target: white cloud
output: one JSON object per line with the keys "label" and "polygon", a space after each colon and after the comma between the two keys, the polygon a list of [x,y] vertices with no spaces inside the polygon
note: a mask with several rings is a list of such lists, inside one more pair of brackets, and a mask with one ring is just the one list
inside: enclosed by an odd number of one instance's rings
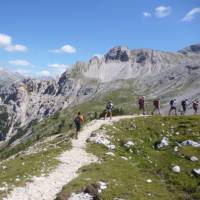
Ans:
{"label": "white cloud", "polygon": [[5,51],[12,52],[24,52],[28,50],[26,46],[19,44],[13,44],[12,41],[12,37],[5,34],[0,33],[0,45]]}
{"label": "white cloud", "polygon": [[57,53],[70,53],[68,54],[76,53],[76,48],[70,45],[67,44],[63,46],[59,49],[51,50],[50,51],[50,52]]}
{"label": "white cloud", "polygon": [[57,68],[67,68],[68,66],[69,65],[61,64],[53,63],[55,64],[48,64],[48,67]]}
{"label": "white cloud", "polygon": [[142,13],[144,17],[151,17],[151,13],[146,11],[145,11]]}
{"label": "white cloud", "polygon": [[2,47],[10,45],[12,41],[12,38],[10,36],[0,33],[0,46],[4,46]]}
{"label": "white cloud", "polygon": [[27,51],[27,47],[23,45],[18,44],[16,45],[10,45],[5,47],[4,49],[9,52],[26,52]]}
{"label": "white cloud", "polygon": [[45,70],[41,71],[37,74],[40,76],[46,77],[51,76],[51,73],[49,71]]}
{"label": "white cloud", "polygon": [[196,14],[200,13],[200,7],[196,7],[198,8],[194,8],[187,13],[184,17],[183,19],[182,17],[182,21],[187,22],[188,22],[192,21],[195,17]]}
{"label": "white cloud", "polygon": [[61,74],[66,71],[66,70],[69,66],[65,64],[62,64],[55,63],[51,64],[48,64],[48,67],[51,67],[53,69],[51,70],[53,75],[56,76],[60,75]]}
{"label": "white cloud", "polygon": [[164,17],[165,17],[171,14],[171,7],[167,6],[160,6],[156,8],[155,9],[155,14],[156,16],[161,18]]}
{"label": "white cloud", "polygon": [[24,60],[11,60],[10,59],[9,64],[13,65],[24,66],[30,66],[31,65],[28,61]]}

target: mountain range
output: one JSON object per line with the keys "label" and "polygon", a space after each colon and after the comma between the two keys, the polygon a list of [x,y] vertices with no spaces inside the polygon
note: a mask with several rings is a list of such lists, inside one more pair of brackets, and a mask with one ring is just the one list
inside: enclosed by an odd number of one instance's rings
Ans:
{"label": "mountain range", "polygon": [[39,121],[51,116],[57,112],[66,109],[79,105],[90,100],[104,96],[110,92],[115,91],[123,90],[127,89],[128,95],[145,95],[147,99],[152,99],[157,97],[161,97],[163,109],[167,107],[168,103],[171,98],[176,98],[178,102],[185,98],[192,100],[200,97],[200,44],[196,44],[185,48],[177,52],[166,52],[149,49],[130,49],[125,46],[118,46],[111,49],[104,56],[100,57],[96,56],[91,58],[88,62],[83,62],[79,61],[74,64],[61,75],[58,80],[50,79],[46,80],[40,79],[25,78],[19,74],[9,72],[1,68],[0,73],[0,136],[1,144],[5,141],[9,141],[17,132],[22,127],[26,126],[35,120]]}

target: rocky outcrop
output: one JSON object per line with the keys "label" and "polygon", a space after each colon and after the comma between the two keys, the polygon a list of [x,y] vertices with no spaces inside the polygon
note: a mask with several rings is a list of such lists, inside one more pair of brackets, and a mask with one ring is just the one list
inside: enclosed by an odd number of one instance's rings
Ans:
{"label": "rocky outcrop", "polygon": [[128,62],[130,57],[130,49],[129,51],[128,47],[118,46],[119,47],[115,47],[110,50],[105,56],[105,60],[106,62],[113,61]]}
{"label": "rocky outcrop", "polygon": [[192,45],[181,50],[178,52],[185,54],[192,53],[196,54],[200,54],[200,44],[194,44],[196,45]]}

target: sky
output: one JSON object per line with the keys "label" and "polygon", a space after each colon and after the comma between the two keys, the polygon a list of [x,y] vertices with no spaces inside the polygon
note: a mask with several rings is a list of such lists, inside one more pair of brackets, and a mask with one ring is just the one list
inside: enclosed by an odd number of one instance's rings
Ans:
{"label": "sky", "polygon": [[28,76],[56,76],[61,73],[72,64],[78,61],[88,61],[93,55],[103,55],[109,51],[112,47],[120,45],[127,45],[130,49],[141,48],[150,48],[165,51],[176,51],[192,44],[200,43],[200,0],[0,0],[0,69],[2,68],[21,73]]}

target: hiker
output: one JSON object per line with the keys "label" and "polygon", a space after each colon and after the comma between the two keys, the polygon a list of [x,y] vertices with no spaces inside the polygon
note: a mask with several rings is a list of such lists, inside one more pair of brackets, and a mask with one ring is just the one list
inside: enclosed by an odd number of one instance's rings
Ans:
{"label": "hiker", "polygon": [[144,116],[145,114],[145,97],[143,96],[141,97],[139,97],[138,103],[139,107],[139,111],[143,110],[142,111]]}
{"label": "hiker", "polygon": [[170,100],[170,104],[169,102],[170,105],[169,115],[168,113],[169,116],[173,110],[174,111],[176,116],[177,114],[176,103],[176,99],[174,99]]}
{"label": "hiker", "polygon": [[194,114],[197,114],[198,110],[199,104],[198,100],[194,100],[196,101],[193,101],[193,106]]}
{"label": "hiker", "polygon": [[154,115],[154,112],[157,110],[159,114],[160,115],[161,115],[160,110],[160,98],[158,98],[154,100],[153,103],[154,108],[152,112],[152,115]]}
{"label": "hiker", "polygon": [[74,122],[76,127],[76,131],[75,138],[78,139],[78,133],[80,132],[81,126],[84,122],[84,119],[80,112],[79,111],[76,117],[75,116]]}
{"label": "hiker", "polygon": [[111,120],[112,118],[112,114],[113,106],[112,101],[109,101],[106,106],[106,112],[104,117],[104,121],[109,114],[110,118]]}
{"label": "hiker", "polygon": [[181,101],[182,110],[181,115],[185,115],[187,109],[188,103],[188,101],[189,100],[185,99]]}

